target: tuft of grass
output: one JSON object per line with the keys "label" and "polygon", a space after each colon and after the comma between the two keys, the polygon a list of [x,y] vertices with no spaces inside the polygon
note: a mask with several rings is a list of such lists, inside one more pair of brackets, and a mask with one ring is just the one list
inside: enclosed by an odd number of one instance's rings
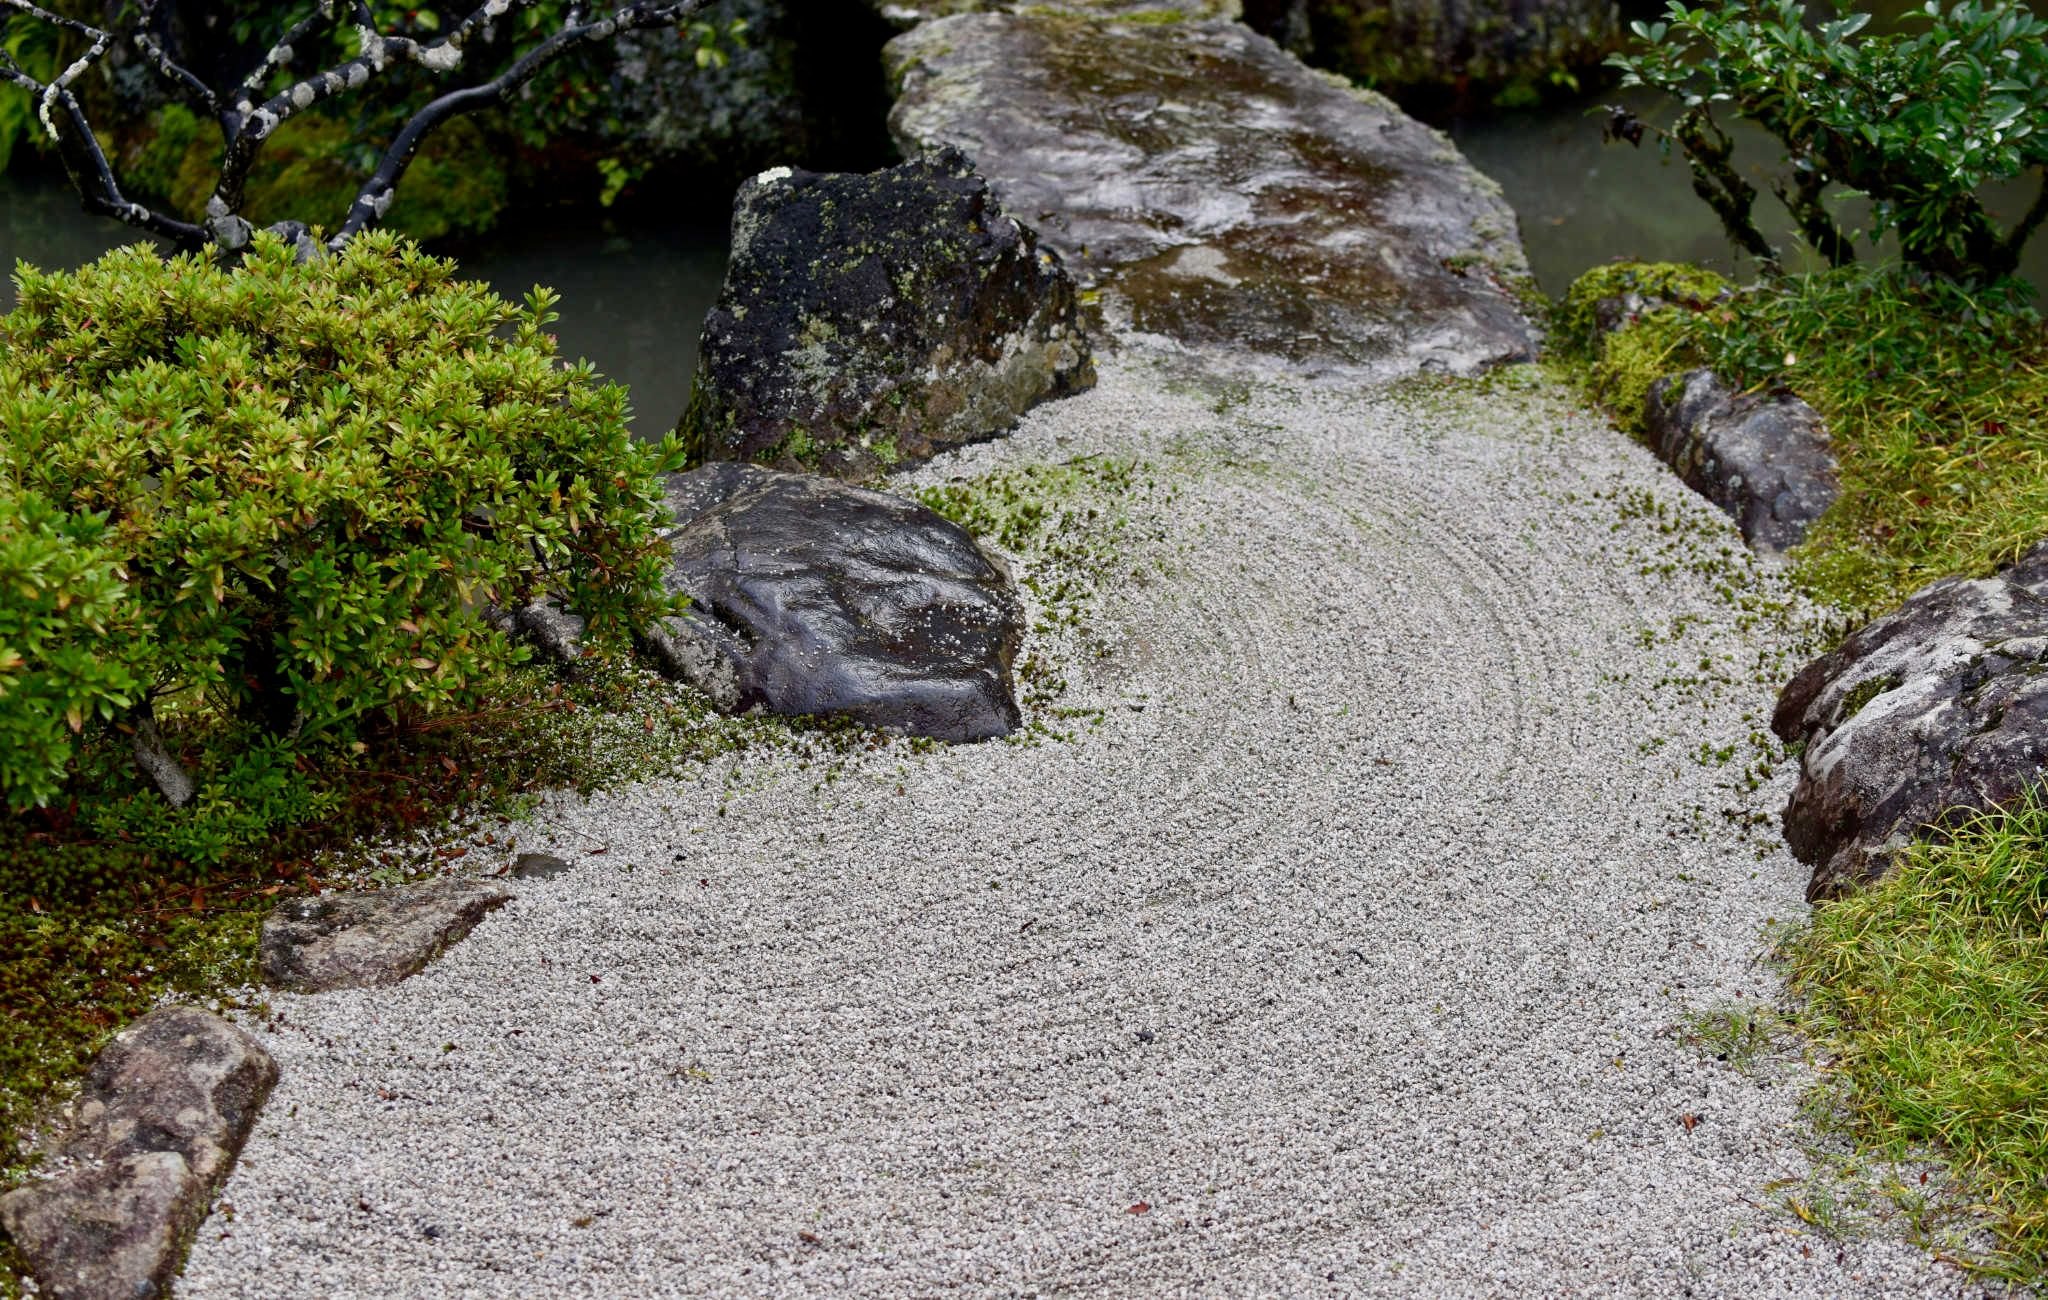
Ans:
{"label": "tuft of grass", "polygon": [[1749,1072],[1762,1062],[1784,1036],[1785,1026],[1782,1015],[1775,1007],[1760,1004],[1717,1007],[1690,1017],[1683,1028],[1684,1039],[1703,1053],[1740,1071]]}
{"label": "tuft of grass", "polygon": [[1916,845],[1882,884],[1817,910],[1811,928],[1785,945],[1793,988],[1805,998],[1800,1025],[1829,1056],[1832,1090],[1860,1139],[1902,1160],[1931,1146],[1945,1154],[1967,1192],[1981,1199],[1992,1213],[2000,1251],[1979,1265],[2006,1276],[2037,1281],[2048,1275],[2048,804],[2037,791],[2012,809],[1978,816],[1942,842]]}

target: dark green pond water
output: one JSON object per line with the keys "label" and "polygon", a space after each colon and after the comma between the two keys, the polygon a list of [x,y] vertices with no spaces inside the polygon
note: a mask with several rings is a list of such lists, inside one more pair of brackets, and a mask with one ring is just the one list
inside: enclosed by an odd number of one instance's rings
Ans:
{"label": "dark green pond water", "polygon": [[[1509,114],[1451,126],[1451,135],[1476,166],[1499,182],[1518,214],[1524,243],[1541,288],[1557,296],[1585,269],[1619,258],[1696,262],[1742,276],[1753,271],[1746,258],[1737,259],[1708,207],[1691,192],[1688,170],[1680,156],[1665,162],[1654,145],[1602,144],[1599,103],[1621,103],[1660,125],[1671,117],[1653,94],[1615,92],[1585,104]],[[1789,258],[1797,251],[1790,219],[1764,183],[1780,156],[1776,143],[1758,129],[1725,122],[1737,142],[1735,156],[1759,191],[1759,222]],[[2001,220],[2013,220],[2034,197],[2030,183],[1987,190],[1987,201]],[[2038,290],[2048,289],[2048,237],[2036,236],[2021,269]],[[1863,209],[1852,203],[1841,206],[1848,229],[1864,225]],[[1858,255],[1874,256],[1866,243]]]}
{"label": "dark green pond water", "polygon": [[[555,330],[565,355],[590,359],[606,377],[627,384],[634,399],[635,427],[643,436],[659,435],[674,424],[687,401],[701,325],[724,276],[728,233],[725,225],[661,223],[623,213],[614,220],[524,229],[478,248],[462,258],[464,272],[487,281],[514,302],[535,284],[548,284],[563,295]],[[18,258],[48,269],[75,267],[138,237],[127,226],[83,214],[61,178],[0,176],[0,266],[10,271]],[[0,286],[0,312],[12,306],[13,287],[10,279]]]}

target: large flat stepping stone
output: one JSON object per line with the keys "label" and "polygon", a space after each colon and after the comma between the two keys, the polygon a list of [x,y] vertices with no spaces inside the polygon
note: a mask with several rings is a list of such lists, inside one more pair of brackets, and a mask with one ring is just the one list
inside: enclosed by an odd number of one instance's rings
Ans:
{"label": "large flat stepping stone", "polygon": [[735,201],[731,262],[718,300],[706,318],[690,407],[680,425],[695,460],[753,460],[856,478],[1004,431],[1030,406],[1090,387],[1096,378],[1079,320],[1075,285],[1057,257],[1040,249],[1034,234],[1002,210],[968,160],[952,149],[869,174],[822,174],[777,167],[743,184]]}
{"label": "large flat stepping stone", "polygon": [[274,909],[262,925],[259,957],[264,978],[274,986],[304,992],[395,984],[422,969],[442,951],[469,933],[489,912],[509,901],[514,895],[501,885],[473,879],[447,879],[420,885],[373,892],[327,894],[291,900]]}
{"label": "large flat stepping stone", "polygon": [[728,712],[757,707],[783,715],[838,715],[908,734],[958,742],[1003,736],[1019,725],[1010,672],[1022,635],[1022,607],[1008,579],[964,530],[917,503],[814,476],[723,462],[673,476],[667,502],[675,522],[667,584],[692,598],[690,611],[651,630],[645,638],[668,670],[700,687]]}
{"label": "large flat stepping stone", "polygon": [[2048,761],[2048,543],[2042,543],[2005,572],[1982,580],[1945,579],[1916,592],[1899,609],[1864,626],[1833,652],[1808,665],[1787,685],[1774,712],[1773,729],[1786,742],[1804,742],[1800,779],[1783,815],[1786,839],[1800,860],[1812,865],[1809,901],[1837,897],[1887,874],[1901,850],[1922,833],[1936,833],[1972,812],[2010,804],[2040,780]]}
{"label": "large flat stepping stone", "polygon": [[1093,20],[1037,12],[959,16],[926,23],[890,42],[886,58],[902,87],[890,127],[906,152],[952,144],[972,157],[1010,212],[1033,226],[1084,284],[1101,291],[1109,323],[1208,351],[1210,364],[1254,373],[1279,361],[1299,372],[1386,378],[1423,367],[1465,373],[1533,355],[1533,332],[1508,290],[1527,271],[1512,212],[1495,185],[1465,161],[1447,137],[1403,115],[1390,101],[1309,69],[1268,40],[1233,22]]}
{"label": "large flat stepping stone", "polygon": [[72,1109],[73,1122],[58,1144],[49,1178],[31,1182],[0,1197],[0,1224],[27,1260],[43,1296],[64,1300],[138,1300],[165,1295],[183,1254],[278,1077],[276,1063],[250,1035],[219,1017],[185,1006],[152,1011],[119,1033],[96,1060]]}

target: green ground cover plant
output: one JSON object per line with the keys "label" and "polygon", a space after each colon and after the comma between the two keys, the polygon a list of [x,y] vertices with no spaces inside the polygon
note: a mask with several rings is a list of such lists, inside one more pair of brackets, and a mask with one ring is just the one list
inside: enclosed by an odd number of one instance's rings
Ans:
{"label": "green ground cover plant", "polygon": [[1604,341],[1590,336],[1590,302],[1630,286],[1671,287],[1677,270],[1617,265],[1591,273],[1572,288],[1559,312],[1555,342],[1567,371],[1628,430],[1641,432],[1641,399],[1656,378],[1703,364],[1740,388],[1788,388],[1812,404],[1826,420],[1840,466],[1842,497],[1793,556],[1792,575],[1811,592],[1857,618],[1876,615],[1940,576],[1988,573],[2048,534],[2048,334],[2023,285],[2010,281],[1979,287],[1886,266],[1855,267],[1774,279],[1704,297],[1698,271],[1671,303]]}
{"label": "green ground cover plant", "polygon": [[2016,808],[1979,817],[1942,843],[1917,845],[1883,884],[1817,910],[1811,928],[1788,945],[1793,987],[1807,999],[1799,1020],[1830,1059],[1829,1076],[1864,1138],[1890,1155],[1909,1160],[1933,1146],[1946,1154],[1968,1192],[1991,1208],[2000,1248],[1978,1266],[2024,1281],[2048,1277],[2048,805],[2037,795]]}

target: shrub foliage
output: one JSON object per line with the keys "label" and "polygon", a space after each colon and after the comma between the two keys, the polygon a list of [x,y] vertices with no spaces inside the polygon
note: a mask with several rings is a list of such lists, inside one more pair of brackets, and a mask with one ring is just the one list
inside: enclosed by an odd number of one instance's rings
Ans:
{"label": "shrub foliage", "polygon": [[[1963,0],[1948,8],[1927,0],[1917,31],[1866,34],[1869,13],[1809,25],[1802,0],[1708,0],[1697,8],[1671,0],[1664,21],[1632,24],[1642,45],[1612,59],[1628,84],[1655,87],[1684,105],[1666,139],[1682,148],[1693,172],[1695,190],[1713,207],[1732,240],[1769,266],[1778,256],[1752,219],[1756,191],[1731,160],[1732,142],[1714,118],[1717,105],[1754,122],[1780,141],[1789,167],[1772,185],[1794,216],[1803,238],[1835,267],[1854,260],[1854,233],[1840,227],[1827,201],[1833,188],[1869,196],[1873,238],[1896,229],[1907,263],[1958,279],[1990,279],[2012,273],[2023,245],[2048,214],[2048,25],[2016,0]],[[2043,184],[2038,201],[2010,228],[2001,228],[1975,195],[1981,185],[2031,174]],[[1609,135],[1639,143],[1648,126],[1622,110],[1612,110]]]}
{"label": "shrub foliage", "polygon": [[145,246],[119,250],[71,275],[18,269],[19,305],[0,325],[0,789],[15,810],[53,800],[72,776],[77,740],[89,730],[161,727],[171,753],[212,720],[249,724],[290,752],[348,743],[364,719],[416,717],[473,702],[522,651],[485,621],[486,607],[550,591],[590,617],[593,637],[612,637],[661,609],[657,476],[678,459],[674,448],[639,445],[628,434],[626,392],[554,357],[549,292],[536,288],[519,309],[394,236],[368,235],[335,256],[304,262],[267,236],[232,270],[198,254],[163,259]]}

